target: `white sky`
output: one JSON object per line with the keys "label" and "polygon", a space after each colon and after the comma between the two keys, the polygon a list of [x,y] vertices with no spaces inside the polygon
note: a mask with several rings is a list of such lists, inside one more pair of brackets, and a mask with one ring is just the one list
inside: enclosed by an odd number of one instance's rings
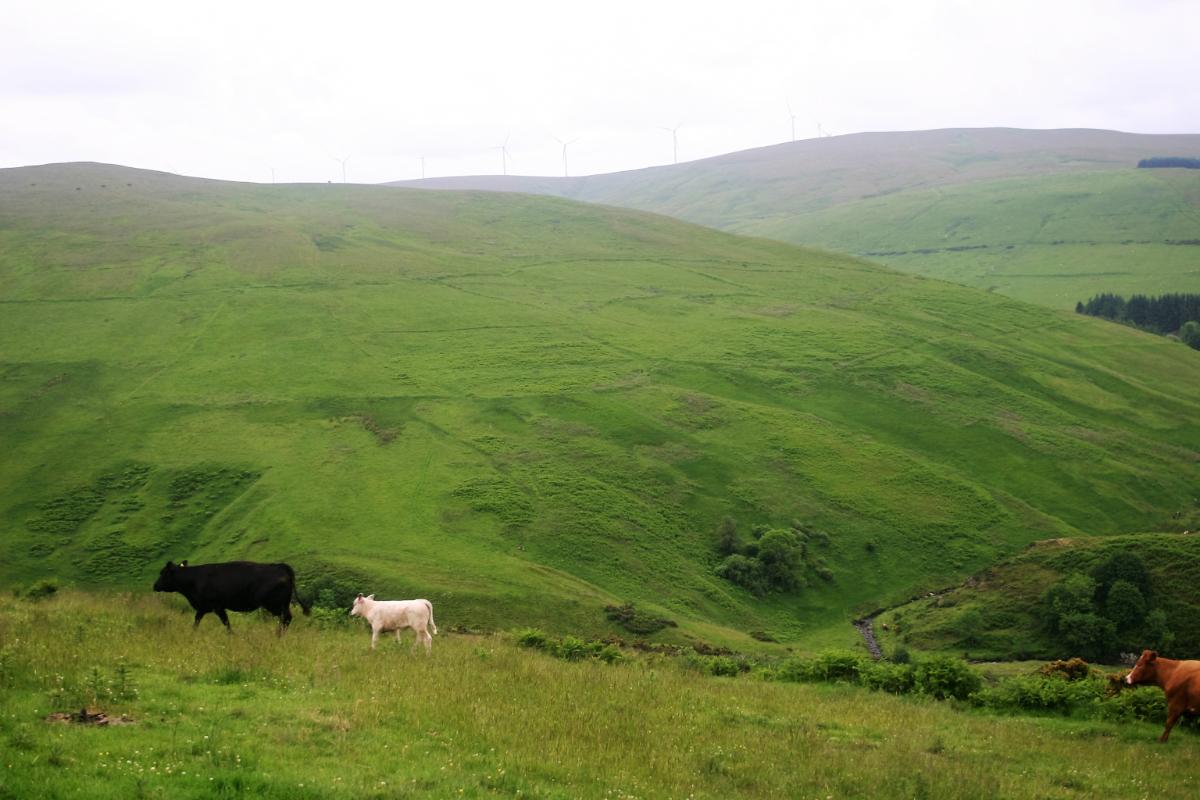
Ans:
{"label": "white sky", "polygon": [[427,176],[501,173],[500,145],[508,138],[509,174],[562,175],[562,148],[554,139],[576,140],[568,150],[570,174],[598,173],[670,163],[675,125],[680,162],[791,139],[790,103],[797,138],[864,131],[990,126],[1107,128],[1146,133],[1200,133],[1200,0],[870,0],[691,2],[464,0],[323,3],[207,0],[197,3],[51,0],[6,0],[0,14],[0,167],[63,161],[100,161],[215,178],[257,181],[341,181],[343,156],[351,183],[420,177],[422,155]]}

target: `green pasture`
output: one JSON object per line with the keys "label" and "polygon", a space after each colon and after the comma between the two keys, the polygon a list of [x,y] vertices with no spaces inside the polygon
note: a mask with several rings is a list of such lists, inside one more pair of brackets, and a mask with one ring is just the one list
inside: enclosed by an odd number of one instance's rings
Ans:
{"label": "green pasture", "polygon": [[[917,696],[899,697],[852,686],[769,682],[757,677],[715,678],[688,669],[686,659],[628,653],[618,663],[570,662],[518,647],[506,636],[438,635],[429,658],[387,637],[372,654],[367,628],[301,617],[281,639],[271,623],[254,615],[235,615],[231,636],[210,618],[195,633],[183,599],[143,593],[62,593],[41,601],[0,598],[0,798],[228,798],[536,797],[540,798],[795,797],[963,798],[1190,797],[1200,770],[1195,732],[1178,728],[1168,745],[1157,744],[1158,722],[1117,723],[1049,716],[999,716]],[[117,722],[103,727],[49,721],[50,714],[85,709]]]}
{"label": "green pasture", "polygon": [[[615,632],[603,606],[627,601],[679,623],[655,637],[763,649],[854,644],[850,620],[866,611],[957,580],[1038,538],[1172,529],[1195,504],[1195,455],[1200,445],[1200,359],[1183,345],[1102,322],[779,242],[739,237],[652,215],[541,197],[328,185],[262,186],[211,182],[96,165],[0,170],[0,584],[17,587],[45,577],[67,584],[144,590],[165,560],[287,560],[305,587],[429,597],[449,624],[490,631],[526,624],[590,635]],[[754,526],[801,523],[829,535],[817,552],[830,574],[795,593],[758,597],[714,575],[716,526],[730,515],[746,537]],[[752,630],[768,632],[779,644],[755,641]]]}

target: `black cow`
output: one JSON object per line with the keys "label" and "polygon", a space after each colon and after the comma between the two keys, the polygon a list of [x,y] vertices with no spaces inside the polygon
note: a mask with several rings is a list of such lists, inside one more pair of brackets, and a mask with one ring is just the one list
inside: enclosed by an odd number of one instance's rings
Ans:
{"label": "black cow", "polygon": [[310,614],[310,605],[301,600],[296,592],[294,570],[286,563],[267,564],[243,561],[190,566],[184,560],[177,565],[167,561],[153,587],[156,592],[178,592],[184,595],[195,610],[194,629],[208,612],[214,612],[225,626],[231,628],[225,611],[250,612],[262,607],[280,619],[280,634],[292,621],[290,603],[294,600],[299,603],[305,616]]}

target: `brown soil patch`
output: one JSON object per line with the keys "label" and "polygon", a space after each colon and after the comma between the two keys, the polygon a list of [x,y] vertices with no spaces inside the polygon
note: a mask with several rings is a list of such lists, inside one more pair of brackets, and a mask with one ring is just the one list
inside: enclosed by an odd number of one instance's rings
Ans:
{"label": "brown soil patch", "polygon": [[57,712],[49,715],[44,719],[48,722],[82,724],[99,726],[120,725],[126,725],[133,724],[133,720],[123,715],[119,717],[111,717],[98,709],[81,708],[79,712]]}

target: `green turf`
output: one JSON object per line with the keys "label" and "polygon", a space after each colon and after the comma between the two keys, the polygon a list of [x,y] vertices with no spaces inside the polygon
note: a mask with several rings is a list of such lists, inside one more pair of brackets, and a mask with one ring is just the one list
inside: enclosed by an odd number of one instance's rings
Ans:
{"label": "green turf", "polygon": [[[382,596],[428,596],[449,623],[494,629],[527,624],[586,633],[611,631],[602,606],[626,600],[680,623],[656,637],[758,647],[751,629],[806,648],[853,642],[851,617],[919,589],[959,579],[1034,539],[1171,528],[1175,511],[1194,502],[1200,358],[1185,346],[1110,324],[763,239],[745,239],[656,216],[546,198],[328,185],[262,186],[213,182],[93,165],[0,170],[0,582],[19,585],[46,576],[90,586],[148,587],[166,558],[289,560],[306,583],[326,575]],[[715,530],[727,514],[743,526],[803,524],[830,533],[825,559],[834,580],[760,600],[715,576]]]}

